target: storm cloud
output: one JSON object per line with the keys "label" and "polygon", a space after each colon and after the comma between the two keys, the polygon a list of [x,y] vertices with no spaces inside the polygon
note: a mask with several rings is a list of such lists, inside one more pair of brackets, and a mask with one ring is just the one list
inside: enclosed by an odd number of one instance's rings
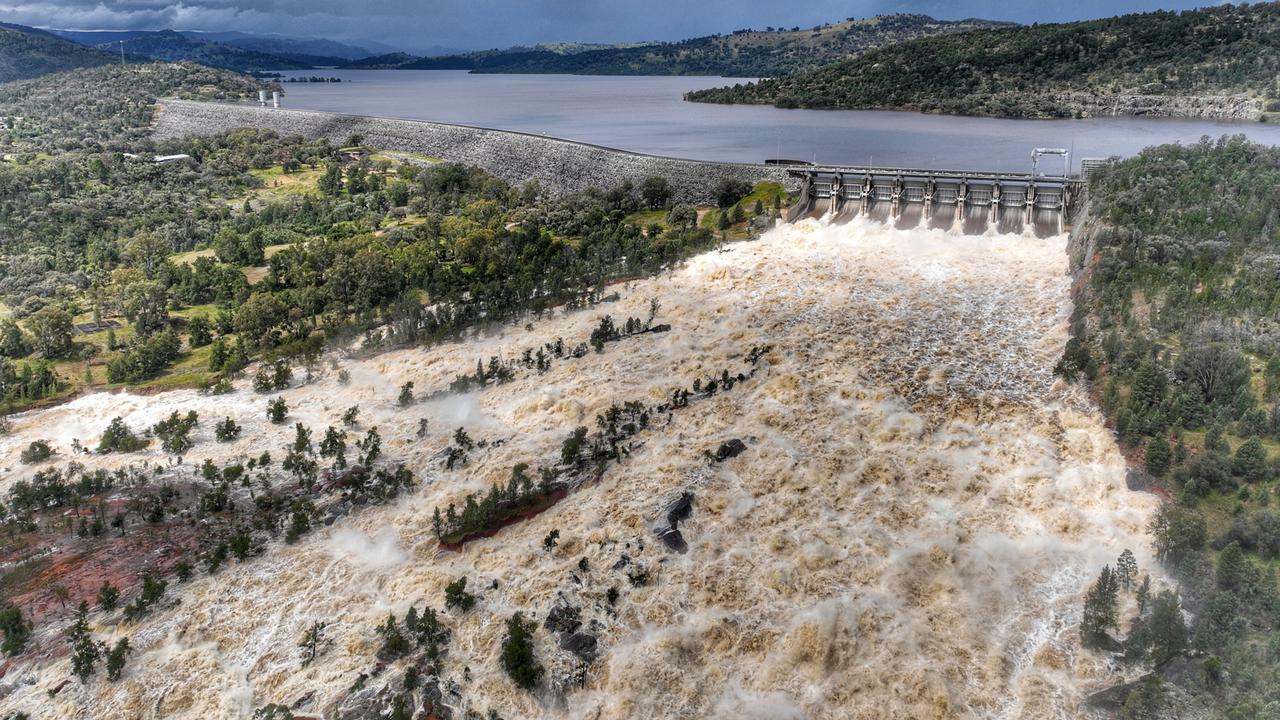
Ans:
{"label": "storm cloud", "polygon": [[0,20],[42,27],[82,30],[164,29],[247,32],[326,37],[348,41],[373,41],[413,51],[433,46],[473,49],[548,42],[613,42],[680,39],[750,27],[812,25],[846,18],[898,12],[916,12],[947,19],[974,17],[1030,23],[1078,19],[1157,9],[1185,9],[1207,4],[1201,0],[1049,0],[1042,2],[1011,0],[819,0],[793,4],[764,0],[364,0],[189,0],[127,0],[121,3],[92,0],[0,2]]}

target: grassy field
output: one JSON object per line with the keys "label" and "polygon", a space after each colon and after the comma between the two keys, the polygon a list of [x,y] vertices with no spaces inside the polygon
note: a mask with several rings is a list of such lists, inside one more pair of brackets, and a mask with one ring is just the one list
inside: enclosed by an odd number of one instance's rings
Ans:
{"label": "grassy field", "polygon": [[284,173],[281,165],[261,170],[251,170],[250,174],[262,180],[264,184],[251,193],[258,199],[264,201],[279,201],[295,196],[301,196],[316,191],[317,180],[325,173],[322,168],[312,169],[307,168],[291,173]]}

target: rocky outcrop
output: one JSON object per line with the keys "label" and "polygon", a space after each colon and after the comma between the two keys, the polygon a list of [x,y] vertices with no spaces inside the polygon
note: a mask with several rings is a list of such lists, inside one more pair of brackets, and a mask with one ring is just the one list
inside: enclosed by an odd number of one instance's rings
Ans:
{"label": "rocky outcrop", "polygon": [[714,458],[716,462],[722,462],[728,459],[735,457],[745,451],[747,448],[744,442],[736,437],[721,444],[714,453]]}
{"label": "rocky outcrop", "polygon": [[427,155],[479,167],[514,185],[536,180],[543,189],[558,195],[594,188],[610,188],[628,180],[637,183],[650,176],[666,177],[678,204],[714,205],[714,187],[722,178],[753,182],[768,180],[781,182],[793,190],[798,187],[780,166],[707,162],[641,154],[537,135],[450,124],[270,108],[247,105],[164,100],[152,133],[156,140],[212,135],[244,127],[266,128],[284,135],[299,135],[342,143],[353,135],[361,135],[365,143],[382,149]]}
{"label": "rocky outcrop", "polygon": [[1089,93],[1059,93],[1051,96],[1051,103],[1062,110],[1064,114],[1086,117],[1132,116],[1198,118],[1221,120],[1237,120],[1258,121],[1262,119],[1264,110],[1264,100],[1242,95],[1190,95],[1134,94],[1101,95]]}
{"label": "rocky outcrop", "polygon": [[678,498],[669,505],[665,514],[665,522],[658,525],[655,529],[655,533],[668,549],[680,553],[685,553],[688,549],[688,544],[679,528],[679,523],[689,518],[692,513],[693,493],[685,491]]}
{"label": "rocky outcrop", "polygon": [[596,636],[583,630],[579,609],[569,604],[561,597],[549,612],[543,625],[547,630],[559,636],[561,649],[573,654],[583,661],[589,663],[594,661],[597,655],[598,641]]}

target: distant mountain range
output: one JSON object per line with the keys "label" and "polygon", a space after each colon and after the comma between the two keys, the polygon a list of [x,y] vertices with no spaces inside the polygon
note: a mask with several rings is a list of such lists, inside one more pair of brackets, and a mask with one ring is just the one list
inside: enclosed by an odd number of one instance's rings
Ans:
{"label": "distant mountain range", "polygon": [[808,70],[853,57],[874,48],[911,39],[1010,25],[986,20],[939,21],[924,15],[902,14],[836,22],[809,28],[767,28],[763,30],[745,30],[669,43],[637,43],[622,45],[543,45],[464,53],[440,57],[416,57],[400,53],[363,59],[345,65],[350,68],[403,69],[460,69],[483,73],[556,73],[610,75],[718,75],[738,77],[767,77]]}
{"label": "distant mountain range", "polygon": [[[228,61],[240,64],[250,61],[250,57],[236,52],[243,51],[285,60],[309,67],[319,65],[339,65],[349,61],[370,56],[379,51],[325,39],[302,38],[274,35],[256,35],[239,32],[161,31],[72,31],[54,29],[51,33],[81,44],[106,49],[108,45],[115,49],[124,41],[127,53],[132,48],[144,48],[149,52],[138,52],[162,59],[170,59],[179,54],[205,55],[214,54]],[[190,60],[200,61],[198,57],[183,57]]]}
{"label": "distant mountain range", "polygon": [[46,30],[0,22],[0,28],[8,31],[0,41],[0,81],[32,77],[61,70],[98,65],[119,59],[121,48],[130,62],[153,60],[170,61],[187,60],[214,67],[246,72],[268,70],[292,70],[339,66],[392,49],[378,42],[365,47],[319,38],[301,38],[278,35],[260,35],[238,32],[209,32],[161,30],[92,31]]}
{"label": "distant mountain range", "polygon": [[84,67],[99,66],[112,61],[112,55],[96,49],[85,47],[40,30],[0,22],[0,82],[38,77],[45,74]]}

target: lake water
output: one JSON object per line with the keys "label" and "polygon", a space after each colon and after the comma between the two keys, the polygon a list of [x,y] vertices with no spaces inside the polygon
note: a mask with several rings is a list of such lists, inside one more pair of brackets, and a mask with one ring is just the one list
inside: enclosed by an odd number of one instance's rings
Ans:
{"label": "lake water", "polygon": [[[1280,124],[1121,117],[1080,120],[1014,120],[941,116],[902,112],[785,110],[761,106],[725,106],[682,101],[686,91],[732,83],[736,80],[711,77],[643,77],[469,74],[464,71],[301,71],[343,78],[344,83],[287,83],[284,107],[455,123],[541,134],[645,153],[718,161],[755,162],[777,157],[826,163],[1010,171],[1029,171],[1031,151],[1037,147],[1071,148],[1073,158],[1130,155],[1149,145],[1174,142],[1193,143],[1203,136],[1243,133],[1258,142],[1280,146]],[[1050,172],[1060,168],[1046,160]]]}

